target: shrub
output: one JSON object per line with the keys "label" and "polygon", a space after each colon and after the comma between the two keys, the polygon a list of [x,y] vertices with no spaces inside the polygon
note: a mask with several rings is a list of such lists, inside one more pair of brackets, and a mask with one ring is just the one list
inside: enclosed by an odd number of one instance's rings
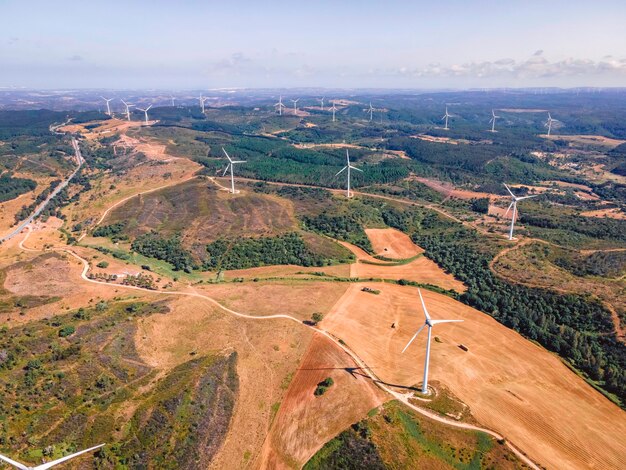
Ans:
{"label": "shrub", "polygon": [[318,383],[314,393],[315,396],[320,396],[324,394],[327,390],[328,388],[334,384],[334,382],[332,378],[329,377]]}
{"label": "shrub", "polygon": [[69,325],[60,329],[58,335],[61,337],[67,337],[75,333],[75,327],[70,325]]}
{"label": "shrub", "polygon": [[109,265],[110,264],[106,261],[102,261],[97,264],[98,269],[99,268],[103,268],[103,269],[108,267]]}

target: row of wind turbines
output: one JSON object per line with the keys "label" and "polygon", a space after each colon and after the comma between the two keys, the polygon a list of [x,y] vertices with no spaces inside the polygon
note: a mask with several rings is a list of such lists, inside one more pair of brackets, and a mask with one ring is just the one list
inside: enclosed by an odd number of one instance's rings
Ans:
{"label": "row of wind turbines", "polygon": [[[287,107],[282,100],[282,95],[280,95],[278,102],[274,104],[275,109],[276,108],[279,115],[282,116],[283,112]],[[332,122],[336,122],[336,112],[338,109],[336,106],[335,100],[331,100],[332,107],[327,108],[332,114]],[[373,121],[373,114],[375,109],[369,101],[369,107],[363,111],[369,114],[369,121]],[[298,117],[298,111],[297,104],[300,98],[290,100],[293,104],[293,115]],[[324,105],[325,96],[316,100],[320,102],[320,110],[323,111],[325,110]]]}
{"label": "row of wind turbines", "polygon": [[[544,123],[544,127],[547,127],[547,136],[550,136],[553,123],[559,121],[552,118],[550,112],[548,112],[548,118]],[[502,117],[496,114],[494,109],[492,109],[492,115],[489,121],[491,125],[491,129],[488,130],[493,133],[497,132],[495,127],[497,118],[498,119]],[[448,105],[445,108],[445,113],[441,120],[444,121],[444,125],[443,130],[449,130],[449,118],[453,117],[448,111]],[[370,105],[371,108],[371,102]]]}

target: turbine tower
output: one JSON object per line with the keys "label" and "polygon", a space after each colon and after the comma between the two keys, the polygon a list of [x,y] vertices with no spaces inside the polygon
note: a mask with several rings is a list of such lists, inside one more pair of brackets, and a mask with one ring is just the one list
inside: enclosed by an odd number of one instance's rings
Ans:
{"label": "turbine tower", "polygon": [[446,105],[445,114],[442,119],[443,120],[445,120],[445,123],[444,130],[449,130],[448,123],[448,118],[452,116],[448,114],[448,108]]}
{"label": "turbine tower", "polygon": [[299,98],[295,100],[291,99],[292,103],[293,101],[294,109],[294,115],[298,116],[297,115],[297,103],[299,100]]}
{"label": "turbine tower", "polygon": [[369,104],[369,108],[365,111],[370,114],[369,118],[370,123],[371,122],[373,118],[373,114],[374,108],[372,106],[371,101]]}
{"label": "turbine tower", "polygon": [[144,112],[145,114],[145,123],[147,126],[148,122],[148,111],[152,106],[152,104],[145,109],[139,108],[137,106],[137,109]]}
{"label": "turbine tower", "polygon": [[517,207],[517,202],[526,199],[533,198],[539,195],[532,195],[520,197],[515,196],[510,189],[505,183],[504,185],[511,196],[512,197],[512,201],[507,210],[505,216],[507,215],[512,208],[513,210],[510,229],[509,236],[508,240],[513,240],[513,236],[514,226],[515,220],[518,214]]}
{"label": "turbine tower", "polygon": [[336,120],[335,115],[337,108],[335,107],[335,103],[333,99],[332,103],[332,107],[330,109],[332,112],[332,122],[335,122]]}
{"label": "turbine tower", "polygon": [[285,108],[285,106],[282,102],[282,96],[283,95],[279,96],[279,101],[273,106],[278,108],[279,115],[282,115],[282,108]]}
{"label": "turbine tower", "polygon": [[58,459],[50,462],[35,466],[28,466],[13,460],[0,454],[0,461],[3,461],[16,468],[20,470],[46,470],[53,467],[65,462],[76,457],[104,446],[106,444],[102,444],[95,446],[75,453]]}
{"label": "turbine tower", "polygon": [[352,197],[351,188],[351,169],[356,170],[362,172],[364,171],[354,166],[350,163],[348,149],[346,149],[346,153],[347,163],[338,173],[336,173],[335,177],[337,176],[345,170],[347,170],[347,196],[348,198]]}
{"label": "turbine tower", "polygon": [[102,99],[106,101],[107,110],[107,114],[111,117],[112,117],[110,106],[110,100],[111,102],[113,98],[109,99],[105,98],[106,97],[101,96]]}
{"label": "turbine tower", "polygon": [[203,97],[202,94],[199,97],[200,105],[202,113],[204,114],[205,110],[205,108],[204,104],[207,99],[208,98]]}
{"label": "turbine tower", "polygon": [[500,116],[495,115],[495,112],[492,108],[492,117],[489,122],[492,124],[491,132],[496,132],[495,129],[496,118],[500,118]]}
{"label": "turbine tower", "polygon": [[222,146],[222,149],[229,162],[229,163],[223,173],[222,175],[223,177],[230,168],[231,182],[231,193],[235,195],[234,178],[233,168],[235,164],[244,163],[247,161],[233,161],[228,154],[224,148]]}
{"label": "turbine tower", "polygon": [[413,342],[424,327],[428,326],[428,336],[426,348],[426,354],[424,368],[424,373],[421,394],[428,394],[428,373],[429,369],[430,353],[432,329],[434,325],[442,323],[461,322],[464,320],[432,320],[426,308],[420,289],[418,291],[425,317],[425,323],[419,328],[415,334],[410,340],[402,351],[403,354],[409,346]]}
{"label": "turbine tower", "polygon": [[320,106],[321,111],[324,111],[324,101],[325,97],[323,97],[320,99],[317,100],[320,101],[321,105]]}
{"label": "turbine tower", "polygon": [[126,108],[126,112],[125,113],[128,121],[130,121],[130,107],[132,107],[135,105],[128,103],[126,103],[122,98],[121,100],[123,104],[124,104]]}
{"label": "turbine tower", "polygon": [[551,131],[552,123],[557,120],[552,118],[550,112],[548,112],[548,118],[545,124],[544,125],[548,127],[547,137],[551,135]]}
{"label": "turbine tower", "polygon": [[177,99],[173,96],[170,96],[171,100],[171,103],[172,107],[175,107],[175,99]]}

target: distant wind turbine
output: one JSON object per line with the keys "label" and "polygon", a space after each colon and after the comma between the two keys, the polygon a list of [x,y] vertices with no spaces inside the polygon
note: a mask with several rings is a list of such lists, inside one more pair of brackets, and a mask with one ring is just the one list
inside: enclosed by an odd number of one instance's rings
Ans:
{"label": "distant wind turbine", "polygon": [[235,164],[244,163],[247,161],[233,161],[228,154],[224,148],[222,146],[222,149],[229,162],[229,163],[223,173],[222,175],[223,177],[230,168],[231,182],[231,193],[235,195],[234,176],[233,168]]}
{"label": "distant wind turbine", "polygon": [[105,98],[106,97],[101,96],[102,99],[106,101],[107,110],[107,114],[111,117],[112,117],[110,106],[110,100],[111,102],[113,98],[109,99]]}
{"label": "distant wind turbine", "polygon": [[505,216],[508,214],[512,207],[513,210],[509,235],[509,240],[513,240],[514,223],[518,214],[517,207],[517,203],[522,200],[539,196],[537,195],[532,195],[520,197],[514,195],[509,187],[505,183],[504,185],[511,196],[512,201],[507,210]]}
{"label": "distant wind turbine", "polygon": [[424,313],[425,319],[425,323],[419,328],[415,334],[410,340],[402,351],[403,354],[409,346],[413,342],[424,327],[428,326],[428,335],[424,368],[424,373],[421,394],[428,394],[428,376],[430,356],[431,341],[432,327],[437,324],[455,322],[461,322],[464,320],[432,320],[428,312],[420,289],[417,290],[420,298]]}
{"label": "distant wind turbine", "polygon": [[298,116],[297,115],[297,103],[299,100],[299,98],[295,100],[291,99],[292,103],[293,101],[294,109],[294,115]]}
{"label": "distant wind turbine", "polygon": [[169,97],[171,98],[171,103],[172,107],[175,107],[175,99],[177,99],[173,96]]}
{"label": "distant wind turbine", "polygon": [[320,101],[320,110],[323,111],[324,111],[324,101],[325,97],[323,97],[320,99],[317,100]]}
{"label": "distant wind turbine", "polygon": [[206,112],[205,111],[205,107],[204,104],[205,102],[208,98],[203,97],[202,94],[199,97],[200,105],[202,113]]}
{"label": "distant wind turbine", "polygon": [[495,127],[496,119],[501,117],[496,115],[495,116],[495,112],[492,108],[492,117],[489,122],[492,124],[491,132],[496,132]]}
{"label": "distant wind turbine", "polygon": [[445,120],[445,123],[444,130],[449,130],[448,123],[448,118],[452,116],[448,114],[448,108],[446,105],[445,113],[442,119],[443,120]]}
{"label": "distant wind turbine", "polygon": [[551,134],[551,129],[553,122],[557,121],[556,120],[552,118],[550,112],[548,112],[548,118],[544,126],[547,126],[548,128],[547,136],[550,136]]}
{"label": "distant wind turbine", "polygon": [[124,104],[126,108],[126,112],[125,113],[128,121],[130,121],[130,107],[132,107],[135,105],[128,103],[126,103],[122,98],[121,100],[123,104]]}
{"label": "distant wind turbine", "polygon": [[332,107],[330,109],[332,112],[332,122],[335,122],[336,120],[335,115],[337,108],[336,108],[334,100],[332,102]]}
{"label": "distant wind turbine", "polygon": [[58,459],[53,461],[42,464],[35,466],[28,466],[13,460],[0,454],[0,460],[5,462],[14,467],[20,470],[46,470],[53,467],[65,462],[76,457],[104,446],[106,444],[101,444],[78,452]]}
{"label": "distant wind turbine", "polygon": [[279,115],[282,115],[282,108],[285,108],[285,106],[282,102],[282,96],[283,95],[279,96],[279,101],[273,106],[278,108]]}
{"label": "distant wind turbine", "polygon": [[347,170],[347,196],[348,198],[352,197],[351,188],[351,169],[356,170],[362,172],[364,171],[360,169],[351,165],[349,158],[349,152],[347,148],[346,150],[346,154],[347,164],[337,173],[336,173],[335,177],[337,176],[345,170]]}
{"label": "distant wind turbine", "polygon": [[152,103],[151,105],[144,109],[137,107],[137,109],[144,112],[145,114],[145,124],[148,124],[148,110],[152,107]]}
{"label": "distant wind turbine", "polygon": [[369,121],[372,121],[373,117],[373,113],[374,109],[372,106],[372,105],[371,101],[369,104],[369,108],[366,111],[366,113],[369,113]]}

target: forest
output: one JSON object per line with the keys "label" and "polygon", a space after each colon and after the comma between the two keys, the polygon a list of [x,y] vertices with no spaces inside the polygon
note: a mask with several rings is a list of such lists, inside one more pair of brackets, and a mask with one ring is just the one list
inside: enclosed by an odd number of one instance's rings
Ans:
{"label": "forest", "polygon": [[4,175],[0,176],[0,203],[16,198],[20,195],[34,190],[37,186],[34,180],[26,178],[17,178],[5,173]]}

